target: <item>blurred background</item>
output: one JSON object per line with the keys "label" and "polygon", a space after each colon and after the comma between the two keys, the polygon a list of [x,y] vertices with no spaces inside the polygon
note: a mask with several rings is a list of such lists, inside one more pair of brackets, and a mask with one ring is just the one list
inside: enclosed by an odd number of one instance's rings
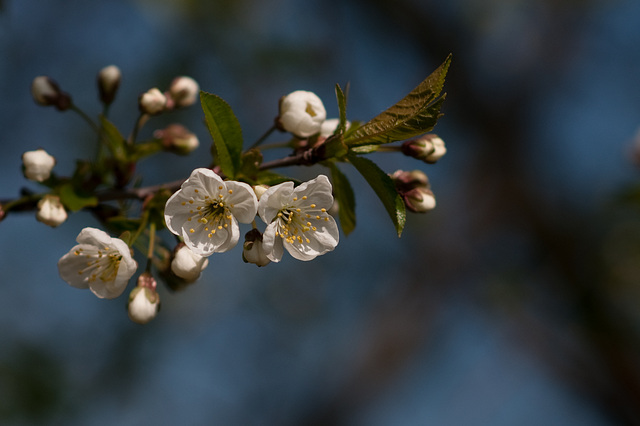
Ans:
{"label": "blurred background", "polygon": [[[91,158],[95,150],[91,130],[77,115],[35,105],[28,90],[35,75],[50,75],[92,117],[100,112],[94,77],[102,67],[116,63],[124,74],[110,117],[125,133],[134,126],[138,94],[156,86],[165,91],[174,76],[188,75],[230,103],[241,123],[246,144],[254,141],[273,123],[279,97],[297,89],[311,90],[323,98],[329,116],[338,116],[333,85],[351,83],[347,118],[366,121],[400,99],[453,53],[443,117],[434,131],[447,142],[448,154],[433,166],[398,155],[375,155],[371,158],[387,171],[420,168],[428,174],[439,206],[427,215],[410,215],[401,240],[369,186],[352,170],[344,168],[356,192],[358,224],[354,233],[343,238],[335,251],[307,264],[289,258],[261,269],[242,263],[240,249],[214,256],[200,281],[179,293],[162,288],[163,309],[153,322],[143,327],[126,318],[126,294],[109,302],[68,286],[58,277],[56,261],[72,247],[81,228],[98,224],[89,214],[77,213],[56,230],[35,221],[32,213],[10,215],[0,226],[0,425],[135,425],[148,424],[291,425],[640,425],[640,204],[634,150],[640,119],[640,3],[632,0],[453,0],[449,2],[409,0],[266,0],[118,0],[91,2],[76,0],[0,0],[0,199],[13,198],[24,187],[37,191],[37,185],[24,179],[20,169],[22,152],[42,147],[57,158],[56,173],[71,174],[76,158]],[[146,125],[147,134],[169,122],[180,121],[201,137],[201,148],[189,158],[164,154],[139,164],[147,185],[186,177],[193,168],[208,164],[208,137],[198,105]],[[299,177],[317,175],[322,168],[285,170]]]}

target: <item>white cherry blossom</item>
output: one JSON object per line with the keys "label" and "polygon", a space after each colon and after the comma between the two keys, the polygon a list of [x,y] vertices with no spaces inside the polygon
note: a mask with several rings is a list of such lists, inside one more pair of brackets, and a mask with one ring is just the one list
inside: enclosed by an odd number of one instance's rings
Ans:
{"label": "white cherry blossom", "polygon": [[326,211],[333,205],[332,186],[327,176],[320,175],[316,179],[306,182],[295,188],[293,182],[286,182],[272,187],[261,196],[258,208],[258,213],[262,220],[268,225],[263,235],[263,242],[262,247],[268,258],[274,262],[279,262],[283,254],[283,248],[287,250],[291,256],[299,260],[307,261],[332,250],[336,247],[339,241],[339,234],[336,222]]}
{"label": "white cherry blossom", "polygon": [[73,287],[84,289],[89,288],[97,297],[111,299],[121,295],[137,268],[137,262],[132,258],[130,249],[125,242],[120,239],[111,237],[103,231],[95,228],[86,227],[82,230],[76,239],[79,244],[75,246],[59,260],[58,267],[61,278]]}
{"label": "white cherry blossom", "polygon": [[252,187],[245,183],[233,181],[224,181],[210,169],[200,168],[194,170],[178,191],[170,197],[165,206],[165,219],[168,229],[175,234],[183,237],[185,244],[195,253],[201,256],[209,256],[215,252],[223,252],[232,248],[237,244],[240,234],[238,222],[249,223],[254,220],[257,209],[257,200]]}
{"label": "white cherry blossom", "polygon": [[301,138],[306,138],[319,132],[322,124],[326,118],[326,110],[320,98],[312,92],[299,90],[291,93],[283,98],[280,103],[280,109],[279,122],[285,130]]}

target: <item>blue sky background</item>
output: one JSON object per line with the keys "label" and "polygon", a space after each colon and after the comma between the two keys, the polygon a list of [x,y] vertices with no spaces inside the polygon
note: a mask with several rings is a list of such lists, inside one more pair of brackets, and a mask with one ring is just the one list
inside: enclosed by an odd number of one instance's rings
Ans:
{"label": "blue sky background", "polygon": [[[406,20],[384,13],[386,2],[344,1],[187,1],[113,0],[108,2],[5,0],[0,15],[0,200],[15,197],[23,187],[38,191],[37,184],[25,180],[19,167],[22,152],[42,147],[57,158],[56,172],[71,174],[76,159],[94,156],[92,132],[78,116],[34,105],[28,88],[36,75],[50,75],[92,116],[99,112],[94,76],[104,65],[117,64],[124,78],[110,117],[126,134],[136,118],[138,94],[156,85],[164,90],[175,75],[188,75],[229,102],[242,124],[246,144],[272,125],[279,97],[296,89],[312,90],[324,100],[329,116],[337,115],[333,85],[351,82],[348,115],[351,120],[367,120],[403,97],[445,59],[443,51],[454,53],[444,117],[435,130],[447,142],[448,154],[436,165],[425,165],[401,156],[372,156],[384,170],[420,168],[429,175],[439,206],[429,215],[410,215],[403,238],[398,239],[381,204],[359,176],[345,168],[357,195],[358,228],[331,253],[307,264],[289,258],[261,269],[242,263],[240,249],[214,256],[200,281],[179,294],[161,288],[162,312],[146,327],[131,323],[126,316],[126,295],[108,302],[68,286],[58,277],[56,261],[72,247],[81,228],[98,224],[88,213],[77,213],[57,229],[47,228],[28,213],[11,215],[0,224],[0,423],[90,425],[185,424],[263,425],[312,424],[386,425],[607,425],[639,417],[633,410],[618,418],[604,401],[612,383],[582,321],[590,313],[554,267],[554,256],[538,245],[539,225],[514,207],[500,187],[513,184],[513,200],[526,195],[532,208],[555,218],[560,228],[594,243],[576,251],[575,265],[589,267],[586,251],[606,260],[601,297],[625,319],[626,344],[637,349],[638,257],[623,254],[635,250],[636,216],[618,222],[606,215],[619,189],[638,178],[630,154],[640,121],[640,87],[636,82],[640,65],[640,2],[560,2],[459,0],[448,2],[402,2]],[[147,185],[175,180],[208,163],[208,136],[196,105],[156,124],[180,121],[199,135],[202,146],[190,157],[162,155],[139,164]],[[469,116],[470,93],[485,103],[475,116],[492,118],[517,105],[521,139],[505,142],[499,127]],[[423,31],[437,33],[432,50],[416,39],[416,16],[432,16]],[[597,380],[575,380],[561,362],[592,371]],[[291,169],[301,179],[321,173],[322,169]],[[638,371],[637,352],[626,352],[629,370]],[[517,150],[518,163],[511,163],[503,148]]]}

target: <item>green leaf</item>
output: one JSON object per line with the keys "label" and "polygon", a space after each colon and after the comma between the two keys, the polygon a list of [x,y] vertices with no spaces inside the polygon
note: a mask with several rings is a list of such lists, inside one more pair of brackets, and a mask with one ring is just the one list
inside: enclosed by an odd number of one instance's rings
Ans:
{"label": "green leaf", "polygon": [[366,158],[350,154],[348,159],[369,184],[381,200],[391,219],[397,231],[398,237],[400,237],[406,221],[406,210],[404,202],[401,196],[399,195],[391,178],[374,163]]}
{"label": "green leaf", "polygon": [[334,163],[330,163],[329,167],[331,171],[331,175],[333,184],[333,191],[339,206],[338,210],[339,214],[340,224],[345,235],[349,235],[354,230],[356,225],[355,206],[355,198],[353,190],[347,178]]}
{"label": "green leaf", "polygon": [[241,157],[243,142],[241,126],[231,108],[224,100],[216,95],[201,91],[200,94],[201,103],[205,116],[206,122],[214,143],[217,163],[225,175],[230,178],[234,178],[240,169],[241,163]]}
{"label": "green leaf", "polygon": [[86,207],[94,207],[98,205],[98,199],[94,196],[86,196],[78,193],[71,182],[69,182],[62,185],[59,189],[59,195],[62,203],[70,210],[74,212],[78,211]]}
{"label": "green leaf", "polygon": [[362,146],[358,146],[350,148],[350,152],[357,154],[367,154],[378,151],[378,149],[380,145],[360,145]]}
{"label": "green leaf", "polygon": [[400,101],[357,129],[356,131],[345,137],[345,145],[352,147],[366,145],[389,143],[408,139],[431,131],[441,115],[440,111],[446,94],[444,94],[439,98],[451,60],[450,54],[443,64],[413,90]]}
{"label": "green leaf", "polygon": [[130,147],[129,157],[131,161],[136,161],[154,154],[163,150],[164,148],[161,140],[153,140],[145,142],[140,142]]}
{"label": "green leaf", "polygon": [[102,129],[102,139],[116,160],[120,161],[124,161],[127,159],[126,150],[126,141],[116,126],[102,115],[100,117]]}
{"label": "green leaf", "polygon": [[[340,86],[337,83],[335,88],[337,100],[339,111],[339,124],[336,129],[335,134],[343,135],[346,130],[347,114],[346,116],[347,99],[346,95]],[[349,85],[347,84],[346,88],[348,93]]]}
{"label": "green leaf", "polygon": [[300,181],[284,175],[268,170],[263,170],[258,173],[256,181],[257,184],[262,184],[270,186],[276,185],[285,182],[289,181],[293,181],[296,186],[300,184]]}
{"label": "green leaf", "polygon": [[259,149],[254,148],[250,149],[241,155],[241,168],[239,174],[250,179],[255,179],[255,177],[258,173],[259,167],[263,160],[263,155]]}

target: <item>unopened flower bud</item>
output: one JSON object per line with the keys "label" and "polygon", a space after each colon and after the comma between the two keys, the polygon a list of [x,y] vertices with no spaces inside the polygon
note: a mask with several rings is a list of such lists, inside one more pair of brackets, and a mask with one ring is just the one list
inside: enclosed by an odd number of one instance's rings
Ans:
{"label": "unopened flower bud", "polygon": [[38,202],[37,207],[36,219],[45,224],[52,227],[56,227],[63,223],[68,217],[67,213],[58,196],[47,194]]}
{"label": "unopened flower bud", "polygon": [[267,185],[262,184],[260,185],[253,186],[253,189],[256,196],[259,202],[261,196],[269,189],[269,186]]}
{"label": "unopened flower bud", "polygon": [[157,286],[157,282],[153,276],[150,272],[144,272],[138,277],[137,284],[138,287],[145,287],[155,291],[155,290]]}
{"label": "unopened flower bud", "polygon": [[33,181],[42,182],[48,179],[55,164],[55,158],[42,149],[26,152],[22,155],[23,167],[23,172],[26,178]]}
{"label": "unopened flower bud", "polygon": [[121,78],[121,71],[116,65],[110,65],[100,70],[97,77],[97,81],[100,99],[105,105],[110,105],[113,101],[120,84]]}
{"label": "unopened flower bud", "polygon": [[1,203],[0,205],[0,223],[6,216],[6,211],[2,205]]}
{"label": "unopened flower bud", "polygon": [[31,92],[34,99],[39,105],[46,106],[55,106],[58,110],[63,111],[71,107],[72,104],[70,95],[60,90],[59,86],[54,80],[47,76],[38,76],[32,81]]}
{"label": "unopened flower bud", "polygon": [[170,102],[173,108],[182,108],[187,107],[195,103],[198,97],[200,88],[197,82],[192,77],[181,76],[174,79],[171,84],[168,92],[168,96],[172,102]]}
{"label": "unopened flower bud", "polygon": [[271,263],[270,259],[267,257],[262,244],[263,237],[261,232],[258,229],[254,228],[245,234],[245,241],[243,247],[243,251],[242,258],[245,263],[251,263],[261,267]]}
{"label": "unopened flower bud", "polygon": [[406,207],[413,212],[421,213],[426,212],[435,208],[436,204],[435,196],[430,189],[422,187],[417,187],[404,193],[403,197]]}
{"label": "unopened flower bud", "polygon": [[[339,124],[339,119],[335,118],[331,118],[333,119],[328,119],[324,121],[321,125],[320,130],[320,137],[328,137],[333,135]],[[350,129],[349,128],[351,124],[348,120],[346,123],[346,129]]]}
{"label": "unopened flower bud", "polygon": [[163,129],[159,129],[154,132],[154,137],[162,140],[163,147],[167,150],[182,155],[188,154],[198,148],[199,144],[199,141],[196,135],[188,130],[183,126],[179,124],[172,124]]}
{"label": "unopened flower bud", "polygon": [[299,90],[291,93],[281,99],[279,109],[279,116],[277,122],[282,129],[291,133],[300,138],[307,138],[319,132],[322,124],[326,118],[326,111],[322,102],[318,96],[311,92]]}
{"label": "unopened flower bud", "polygon": [[134,322],[141,324],[145,324],[155,318],[160,308],[160,299],[159,295],[155,289],[143,286],[138,286],[133,289],[129,296],[128,309],[129,318]]}
{"label": "unopened flower bud", "polygon": [[171,269],[174,274],[188,283],[195,282],[200,277],[201,273],[208,265],[208,259],[195,253],[182,242],[176,249],[171,264]]}
{"label": "unopened flower bud", "polygon": [[167,102],[167,98],[165,96],[158,88],[153,88],[139,96],[139,108],[141,112],[151,115],[155,115],[161,113],[165,108]]}
{"label": "unopened flower bud", "polygon": [[423,161],[427,163],[434,163],[446,154],[446,148],[443,140],[435,134],[427,134],[415,139],[406,141],[402,144],[401,149],[404,154]]}
{"label": "unopened flower bud", "polygon": [[428,178],[426,174],[419,170],[407,171],[399,170],[391,175],[397,191],[402,197],[407,208],[411,211],[421,213],[426,212],[434,208],[436,204],[435,197],[431,190]]}
{"label": "unopened flower bud", "polygon": [[419,170],[407,171],[403,170],[399,170],[390,175],[395,184],[397,188],[409,190],[415,187],[429,187],[429,181],[427,175],[423,172]]}

